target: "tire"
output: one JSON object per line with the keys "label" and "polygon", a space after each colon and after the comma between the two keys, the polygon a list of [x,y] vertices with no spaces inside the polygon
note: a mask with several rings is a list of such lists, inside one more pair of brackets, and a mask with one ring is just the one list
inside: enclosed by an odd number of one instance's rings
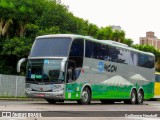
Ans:
{"label": "tire", "polygon": [[103,99],[101,100],[100,100],[102,104],[114,104],[115,101],[113,100],[107,100]]}
{"label": "tire", "polygon": [[89,87],[85,87],[82,92],[81,95],[81,99],[76,101],[78,102],[76,103],[81,104],[90,104],[91,98],[91,93],[89,89],[87,88]]}
{"label": "tire", "polygon": [[132,90],[130,98],[131,99],[125,100],[124,99],[124,103],[127,104],[136,104],[137,98],[137,94],[135,90]]}
{"label": "tire", "polygon": [[137,104],[143,104],[143,100],[144,96],[143,92],[140,90],[137,95],[136,105]]}
{"label": "tire", "polygon": [[53,99],[46,99],[46,101],[50,104],[56,104],[56,101]]}

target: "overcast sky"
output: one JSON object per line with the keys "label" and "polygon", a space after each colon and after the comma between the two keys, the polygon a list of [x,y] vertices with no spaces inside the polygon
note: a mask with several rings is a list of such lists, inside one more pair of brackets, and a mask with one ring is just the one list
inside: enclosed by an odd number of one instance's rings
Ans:
{"label": "overcast sky", "polygon": [[145,37],[146,35],[146,31],[153,31],[158,38],[160,38],[160,0],[61,0],[64,4],[69,6],[69,11],[73,13],[75,16],[85,19],[83,20],[87,20],[91,23],[93,23],[100,27],[104,27],[110,25],[112,25],[121,26],[122,30],[124,30],[127,38],[131,38],[134,42],[135,43],[139,43],[139,37]]}

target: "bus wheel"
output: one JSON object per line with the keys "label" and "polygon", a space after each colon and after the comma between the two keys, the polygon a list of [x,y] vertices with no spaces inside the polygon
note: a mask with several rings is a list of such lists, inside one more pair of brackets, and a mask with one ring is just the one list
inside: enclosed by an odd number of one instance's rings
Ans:
{"label": "bus wheel", "polygon": [[137,100],[137,95],[135,90],[132,90],[131,94],[130,99],[126,100],[124,100],[124,103],[127,104],[135,104]]}
{"label": "bus wheel", "polygon": [[140,90],[137,95],[137,99],[136,103],[139,104],[143,104],[143,98],[144,96],[142,91]]}
{"label": "bus wheel", "polygon": [[89,89],[87,88],[89,87],[85,87],[82,92],[81,97],[81,99],[77,101],[79,104],[89,104],[91,100],[91,93]]}
{"label": "bus wheel", "polygon": [[135,89],[134,91],[133,89],[131,93],[130,104],[135,104],[137,99],[136,100],[137,96]]}
{"label": "bus wheel", "polygon": [[50,104],[55,104],[57,102],[55,100],[51,99],[46,99],[46,101]]}

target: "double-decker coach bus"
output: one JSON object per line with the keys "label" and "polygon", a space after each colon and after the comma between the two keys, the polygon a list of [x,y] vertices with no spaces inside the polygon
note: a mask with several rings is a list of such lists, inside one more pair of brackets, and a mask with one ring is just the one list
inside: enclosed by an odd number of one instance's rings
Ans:
{"label": "double-decker coach bus", "polygon": [[57,102],[61,102],[65,100],[75,100],[81,104],[89,104],[91,100],[99,100],[103,103],[113,103],[117,101],[124,101],[124,103],[137,104],[143,103],[143,100],[153,98],[154,92],[154,71],[155,73],[154,64],[154,55],[150,53],[140,51],[123,44],[112,41],[106,40],[99,40],[79,35],[61,34],[57,34],[55,35],[46,35],[37,37],[35,40],[28,58],[24,58],[20,60],[17,65],[17,72],[20,72],[20,67],[23,62],[27,60],[26,70],[26,85],[25,92],[26,96],[33,98],[43,98],[49,102],[53,104]]}

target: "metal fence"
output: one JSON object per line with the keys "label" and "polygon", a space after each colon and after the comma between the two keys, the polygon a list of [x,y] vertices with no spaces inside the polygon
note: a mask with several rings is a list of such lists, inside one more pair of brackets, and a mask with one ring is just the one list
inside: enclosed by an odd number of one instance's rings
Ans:
{"label": "metal fence", "polygon": [[0,97],[23,97],[26,95],[24,94],[25,88],[25,77],[23,76],[7,75],[0,74]]}

